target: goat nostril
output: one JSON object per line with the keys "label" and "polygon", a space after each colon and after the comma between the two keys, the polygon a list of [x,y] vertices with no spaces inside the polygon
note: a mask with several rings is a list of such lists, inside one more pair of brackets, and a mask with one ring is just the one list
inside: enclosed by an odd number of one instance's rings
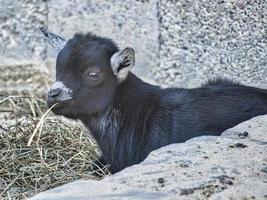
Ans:
{"label": "goat nostril", "polygon": [[50,98],[54,98],[58,96],[59,96],[62,91],[60,88],[55,88],[57,89],[50,90],[48,95]]}

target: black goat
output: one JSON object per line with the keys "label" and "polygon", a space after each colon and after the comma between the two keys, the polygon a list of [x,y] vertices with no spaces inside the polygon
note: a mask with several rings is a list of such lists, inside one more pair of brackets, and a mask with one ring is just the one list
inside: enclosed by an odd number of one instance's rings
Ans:
{"label": "black goat", "polygon": [[57,58],[56,71],[56,82],[48,92],[48,106],[50,107],[55,103],[59,103],[51,110],[58,115],[81,120],[90,131],[101,149],[102,153],[101,161],[106,164],[110,164],[110,169],[112,173],[116,172],[145,159],[149,152],[166,145],[173,143],[183,142],[193,137],[204,135],[220,135],[223,131],[255,116],[267,113],[267,90],[244,86],[228,80],[220,79],[211,81],[199,88],[191,89],[171,88],[165,89],[145,83],[129,71],[134,66],[134,50],[129,48],[119,51],[116,45],[109,39],[95,36],[91,34],[77,34],[67,42],[62,38],[42,29],[44,33],[49,39],[52,45],[58,47],[63,47]]}

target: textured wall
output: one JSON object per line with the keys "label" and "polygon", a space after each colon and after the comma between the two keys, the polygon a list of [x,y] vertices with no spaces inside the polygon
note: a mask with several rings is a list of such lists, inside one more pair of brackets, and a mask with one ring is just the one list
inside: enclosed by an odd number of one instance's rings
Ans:
{"label": "textured wall", "polygon": [[173,85],[192,87],[198,84],[209,77],[226,76],[250,85],[267,84],[267,4],[265,0],[202,0],[194,1],[182,0],[176,1],[164,0],[160,0],[159,12],[160,30],[160,37],[159,66],[154,68],[155,78],[161,82]]}
{"label": "textured wall", "polygon": [[197,1],[177,0],[153,0],[149,1],[111,0],[71,0],[67,1],[63,0],[54,1],[50,0],[20,0],[16,1],[0,0],[0,92],[29,91],[44,91],[53,78],[56,53],[44,40],[38,28],[43,25],[48,26],[49,30],[58,33],[67,38],[71,37],[77,31],[85,32],[90,31],[114,39],[121,47],[132,46],[137,51],[137,61],[134,72],[147,79],[156,81],[162,84],[190,87],[198,85],[209,77],[222,76],[227,76],[251,85],[267,84],[267,6],[264,0],[249,1],[233,0],[222,0],[218,1],[204,0]]}
{"label": "textured wall", "polygon": [[45,2],[41,0],[30,1],[20,0],[16,1],[0,0],[0,71],[1,69],[0,78],[0,92],[9,92],[31,90],[39,91],[43,89],[47,81],[45,73],[47,70],[44,63],[46,52],[46,47],[42,36],[37,28],[46,23],[46,19],[47,11]]}

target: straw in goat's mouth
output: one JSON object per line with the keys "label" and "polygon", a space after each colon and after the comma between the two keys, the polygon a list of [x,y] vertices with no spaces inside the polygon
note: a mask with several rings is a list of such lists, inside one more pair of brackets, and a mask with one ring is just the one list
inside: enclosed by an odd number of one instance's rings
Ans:
{"label": "straw in goat's mouth", "polygon": [[43,115],[37,124],[33,132],[33,133],[30,138],[27,144],[28,147],[31,146],[31,145],[33,138],[38,130],[40,129],[39,133],[41,133],[43,124],[45,119],[45,118],[53,108],[57,105],[58,105],[57,103],[55,104],[48,109]]}

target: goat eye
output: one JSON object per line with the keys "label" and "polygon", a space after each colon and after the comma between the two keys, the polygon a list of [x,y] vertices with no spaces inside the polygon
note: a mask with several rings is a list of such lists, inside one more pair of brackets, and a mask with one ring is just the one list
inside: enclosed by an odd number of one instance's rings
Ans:
{"label": "goat eye", "polygon": [[100,73],[98,72],[89,72],[87,76],[88,78],[96,80],[94,79],[98,79]]}

